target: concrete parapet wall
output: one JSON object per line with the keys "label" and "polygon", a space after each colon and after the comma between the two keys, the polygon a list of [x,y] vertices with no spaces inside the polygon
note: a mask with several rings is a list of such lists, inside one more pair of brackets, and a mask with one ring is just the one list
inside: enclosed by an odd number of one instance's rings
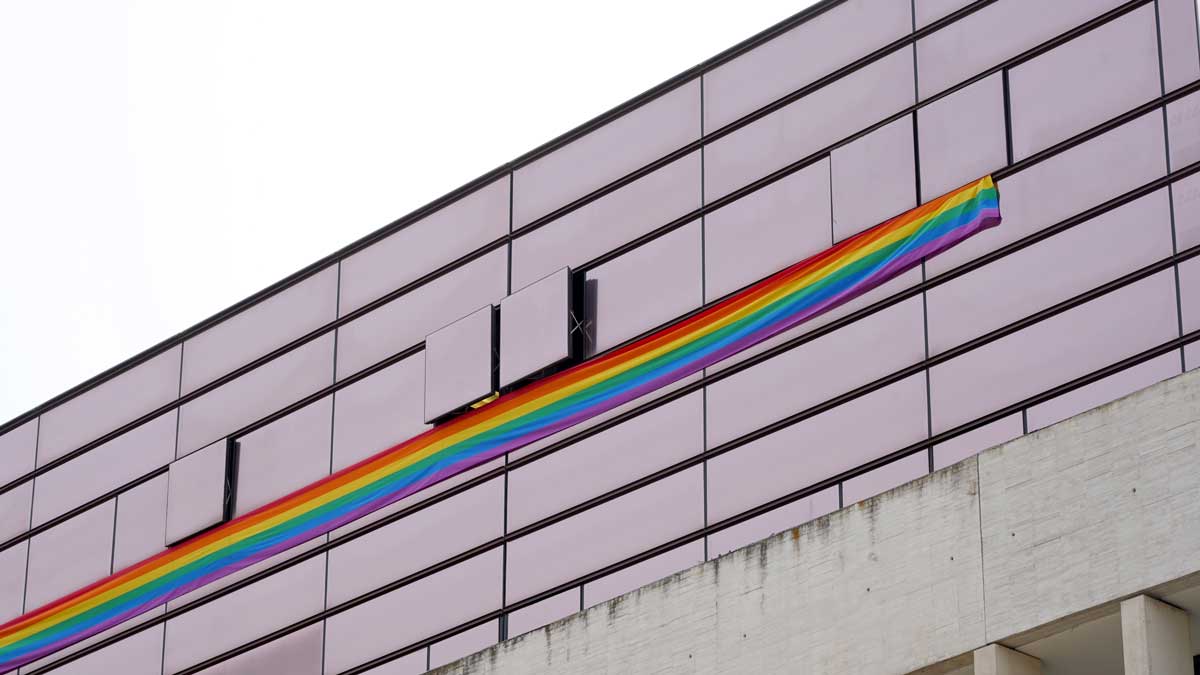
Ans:
{"label": "concrete parapet wall", "polygon": [[1117,610],[1119,600],[1156,589],[1200,582],[1200,370],[1176,377],[898,488],[692,568],[441,668],[438,673],[718,673],[735,672],[868,673],[946,672],[968,663],[971,651],[993,642],[1021,644],[1054,626]]}

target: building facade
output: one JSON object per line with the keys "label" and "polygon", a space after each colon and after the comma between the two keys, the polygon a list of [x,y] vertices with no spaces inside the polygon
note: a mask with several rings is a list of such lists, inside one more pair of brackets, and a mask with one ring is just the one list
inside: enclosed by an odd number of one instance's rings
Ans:
{"label": "building facade", "polygon": [[[663,628],[671,610],[699,618],[721,565],[763,551],[762,584],[804,595],[787,580],[824,563],[780,536],[742,548],[793,526],[799,544],[839,530],[863,553],[887,539],[895,556],[932,559],[941,539],[913,534],[911,513],[937,513],[957,551],[975,526],[975,565],[987,571],[986,547],[1017,515],[985,532],[987,486],[1041,485],[1026,509],[1048,509],[1046,481],[1095,459],[1076,437],[1098,418],[1107,438],[1146,432],[1127,401],[1160,400],[1159,436],[1195,418],[1188,371],[1200,359],[1200,48],[1193,0],[827,0],[0,427],[0,622],[18,618],[439,425],[495,390],[518,391],[565,364],[590,362],[899,214],[990,174],[1000,191],[1004,222],[815,319],[687,378],[443,481],[25,666],[20,673],[193,673],[402,674],[434,668],[626,672],[652,660],[587,660],[643,639],[679,647],[656,669],[707,672],[804,665],[803,672],[894,672],[971,667],[963,656],[998,640],[1019,648],[1047,635],[1158,611],[1125,596],[1161,590],[1158,599],[1186,606],[1200,548],[1176,547],[1168,567],[1137,575],[1071,604],[1072,578],[1046,576],[1034,597],[969,579],[902,639],[924,641],[896,660],[834,639],[750,644],[790,660],[755,659],[749,647],[725,664],[710,651],[734,633]],[[502,326],[537,284],[553,284],[544,302],[523,305],[531,323],[551,309],[565,312],[559,356],[524,363]],[[830,606],[864,603],[845,576],[790,610],[844,615]],[[1175,502],[1197,495],[1195,444],[1177,452]],[[1194,543],[1197,511],[1180,506],[1161,537]],[[618,597],[665,577],[669,600],[623,605]],[[501,370],[481,384],[452,369],[480,355]],[[1157,387],[1113,405],[1129,417],[1118,425],[1098,410],[1052,428],[1054,424],[1152,385]],[[575,655],[534,643],[558,630],[575,630]],[[1006,592],[1028,604],[1005,618]],[[618,627],[601,637],[585,632],[603,619]],[[1073,664],[1058,672],[1129,672]],[[886,631],[864,619],[840,628]],[[983,623],[973,611],[1001,607]],[[480,657],[457,659],[514,638]]]}

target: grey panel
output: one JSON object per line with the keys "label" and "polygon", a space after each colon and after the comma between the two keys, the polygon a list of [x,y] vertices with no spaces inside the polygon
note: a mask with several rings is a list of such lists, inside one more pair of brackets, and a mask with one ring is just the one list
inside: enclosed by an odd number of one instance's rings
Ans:
{"label": "grey panel", "polygon": [[324,625],[317,623],[290,634],[282,638],[269,642],[221,663],[198,672],[204,675],[264,675],[268,674],[289,675],[322,675],[323,639]]}
{"label": "grey panel", "polygon": [[773,534],[797,526],[839,509],[839,499],[838,488],[834,486],[807,497],[776,508],[768,512],[717,532],[708,536],[708,558],[712,559],[724,554],[768,537]]}
{"label": "grey panel", "polygon": [[707,388],[707,430],[709,447],[715,446],[916,362],[924,358],[924,321],[921,299],[914,297],[715,383]]}
{"label": "grey panel", "polygon": [[238,439],[239,445],[236,515],[242,515],[267,504],[328,475],[330,471],[331,449],[332,397],[327,396]]}
{"label": "grey panel", "polygon": [[38,608],[60,597],[107,576],[111,573],[115,500],[109,500],[31,538],[29,554],[29,570],[27,584],[25,606],[30,609]]}
{"label": "grey panel", "polygon": [[[1167,270],[1045,320],[932,368],[930,372],[933,431],[939,433],[1014,402],[1062,383],[1177,336],[1178,328],[1173,274]],[[979,382],[988,382],[988,387],[980,387]]]}
{"label": "grey panel", "polygon": [[[702,304],[702,249],[700,221],[695,221],[587,272],[585,276],[585,306],[583,311],[585,322],[585,355],[590,356],[615,346],[648,330],[673,319]],[[647,302],[647,289],[653,289],[653,302]]]}
{"label": "grey panel", "polygon": [[897,51],[713,142],[705,147],[705,199],[710,202],[772,172],[845,138],[914,103],[913,60],[909,47]]}
{"label": "grey panel", "polygon": [[430,668],[436,668],[481,650],[498,642],[499,632],[499,621],[491,621],[484,624],[464,631],[430,646]]}
{"label": "grey panel", "polygon": [[1190,370],[1200,366],[1200,345],[1194,342],[1188,344],[1184,346],[1185,362],[1185,366],[1187,370]]}
{"label": "grey panel", "polygon": [[171,462],[175,453],[176,411],[170,411],[36,478],[33,517],[34,527],[41,524]]}
{"label": "grey panel", "polygon": [[0,494],[0,542],[5,541],[12,537],[25,533],[31,527],[31,512],[34,481],[30,480]]}
{"label": "grey panel", "polygon": [[711,132],[844,66],[909,33],[912,25],[910,3],[893,1],[848,0],[705,74],[705,131]]}
{"label": "grey panel", "polygon": [[28,556],[28,541],[24,541],[0,551],[0,622],[6,622],[21,615],[23,610],[26,576],[26,567]]}
{"label": "grey panel", "polygon": [[[37,443],[38,420],[34,418],[0,437],[0,486],[25,474],[34,469]],[[30,519],[33,481],[31,480],[0,495],[0,542],[26,531],[30,526]]]}
{"label": "grey panel", "polygon": [[899,119],[833,151],[831,155],[832,190],[833,199],[832,212],[835,241],[840,241],[916,206],[916,179],[913,117],[909,115]]}
{"label": "grey panel", "polygon": [[1200,93],[1195,93],[1167,104],[1169,152],[1170,150],[1170,169],[1176,170],[1200,160]]}
{"label": "grey panel", "polygon": [[1030,407],[1027,411],[1028,427],[1031,432],[1107,403],[1181,373],[1182,365],[1179,351],[1173,351],[1150,360],[1040,404]]}
{"label": "grey panel", "polygon": [[921,28],[957,10],[970,4],[974,0],[914,0],[916,27]]}
{"label": "grey panel", "polygon": [[1010,70],[1010,98],[1014,159],[1019,160],[1083,131],[1160,95],[1155,7],[1147,5],[1119,19],[1106,24]]}
{"label": "grey panel", "polygon": [[501,249],[487,254],[339,328],[337,342],[337,377],[343,378],[398,352],[420,343],[427,334],[486,304],[498,303],[507,293],[508,271],[508,251]]}
{"label": "grey panel", "polygon": [[341,265],[339,314],[344,315],[467,254],[507,234],[509,226],[509,178],[505,176],[467,195],[395,233],[344,259]]}
{"label": "grey panel", "polygon": [[927,437],[927,413],[924,375],[917,374],[787,427],[714,458],[708,465],[708,518],[717,521],[739,514],[762,503],[812,485]]}
{"label": "grey panel", "polygon": [[918,41],[917,50],[920,96],[924,99],[1045,41],[1120,4],[1123,0],[1079,0],[1067,2],[1047,2],[1043,0],[1000,0]]}
{"label": "grey panel", "polygon": [[946,441],[933,446],[934,468],[939,470],[980,453],[985,450],[1020,436],[1024,433],[1023,426],[1022,413],[1018,412]]}
{"label": "grey panel", "polygon": [[703,394],[694,392],[512,471],[509,475],[508,506],[508,526],[510,530],[519,528],[683,460],[703,450]]}
{"label": "grey panel", "polygon": [[564,268],[506,297],[500,304],[500,386],[506,386],[564,360],[570,357],[570,293],[571,273],[569,268]]}
{"label": "grey panel", "polygon": [[927,451],[922,451],[847,480],[843,484],[843,504],[851,505],[916,479],[929,473],[929,456]]}
{"label": "grey panel", "polygon": [[702,539],[681,546],[587,584],[584,589],[584,607],[591,607],[665,577],[703,561],[704,555],[704,547]]}
{"label": "grey panel", "polygon": [[428,428],[424,423],[424,382],[425,356],[422,351],[335,392],[333,447],[333,470],[337,471],[411,438]]}
{"label": "grey panel", "polygon": [[1159,24],[1161,31],[1163,75],[1166,90],[1169,92],[1200,77],[1200,50],[1197,43],[1197,9],[1195,0],[1158,0]]}
{"label": "grey panel", "polygon": [[185,341],[183,353],[182,392],[185,394],[334,320],[337,314],[338,268],[333,265]]}
{"label": "grey panel", "polygon": [[580,589],[578,587],[569,589],[526,607],[509,613],[507,620],[508,634],[510,638],[518,636],[547,625],[559,619],[576,613],[581,610],[580,603],[581,596]]}
{"label": "grey panel", "polygon": [[700,134],[700,80],[693,80],[517,170],[514,175],[513,200],[513,224],[515,230],[698,138]]}
{"label": "grey panel", "polygon": [[512,288],[521,288],[565,266],[580,266],[701,206],[701,158],[698,150],[667,165],[516,239],[512,247]]}
{"label": "grey panel", "polygon": [[180,410],[177,457],[182,456],[226,436],[251,423],[332,383],[335,338],[332,333],[327,333],[183,405]]}
{"label": "grey panel", "polygon": [[325,557],[318,556],[275,574],[196,609],[171,619],[166,624],[165,649],[163,655],[164,673],[170,675],[198,662],[319,612],[324,608],[323,595],[325,572]]}
{"label": "grey panel", "polygon": [[1174,221],[1177,249],[1182,251],[1200,244],[1200,174],[1193,174],[1172,184],[1172,189],[1174,213]]}
{"label": "grey panel", "polygon": [[221,440],[171,463],[168,472],[168,493],[165,544],[173,544],[224,520],[227,500],[227,442]]}
{"label": "grey panel", "polygon": [[704,220],[705,253],[705,302],[712,301],[832,246],[831,204],[829,162],[827,158],[764,187],[706,216]]}
{"label": "grey panel", "polygon": [[1025,317],[1137,269],[1171,255],[1170,209],[1165,189],[1138,199],[929,290],[927,294],[929,343],[931,353],[938,353]]}
{"label": "grey panel", "polygon": [[508,546],[506,567],[507,575],[506,593],[510,602],[520,600],[618,561],[702,527],[704,522],[703,479],[702,467],[695,466],[510,542]]}
{"label": "grey panel", "polygon": [[331,550],[329,556],[328,600],[332,604],[340,603],[413,573],[502,535],[504,531],[504,479],[493,480],[451,497]]}
{"label": "grey panel", "polygon": [[1165,159],[1162,114],[1152,112],[998,182],[1003,220],[1001,225],[983,232],[927,261],[926,272],[932,277],[992,250],[1031,234],[1152,180],[1165,172]]}
{"label": "grey panel", "polygon": [[[362,604],[327,619],[325,672],[339,672],[408,645],[500,607],[502,551],[495,549]],[[421,607],[421,612],[412,612],[413,607]]]}
{"label": "grey panel", "polygon": [[426,366],[424,420],[429,423],[449,413],[487,397],[496,391],[496,362],[494,326],[495,314],[492,306],[488,305],[426,336],[424,353]]}
{"label": "grey panel", "polygon": [[181,348],[177,346],[55,407],[41,416],[38,446],[38,465],[43,465],[116,428],[175,399],[179,391]]}
{"label": "grey panel", "polygon": [[[164,628],[160,625],[145,630],[77,660],[61,666],[54,671],[58,675],[91,675],[117,673],[124,675],[160,675],[162,667],[162,649]],[[20,672],[28,672],[33,669],[28,666]],[[30,665],[33,666],[43,662],[40,661]],[[48,662],[54,659],[44,659]]]}
{"label": "grey panel", "polygon": [[119,571],[164,550],[167,504],[168,476],[162,475],[118,495],[114,539],[113,570]]}
{"label": "grey panel", "polygon": [[920,109],[917,113],[919,136],[922,201],[928,201],[1004,166],[1007,162],[1007,155],[1002,75],[997,73]]}

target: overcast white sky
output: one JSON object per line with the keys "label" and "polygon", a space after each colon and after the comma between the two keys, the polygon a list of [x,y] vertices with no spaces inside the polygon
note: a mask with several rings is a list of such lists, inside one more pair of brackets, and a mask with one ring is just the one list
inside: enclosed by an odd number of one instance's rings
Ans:
{"label": "overcast white sky", "polygon": [[554,1],[454,2],[263,0],[0,0],[0,299],[0,419],[1,423],[479,175],[811,4],[813,0],[611,0],[603,4]]}

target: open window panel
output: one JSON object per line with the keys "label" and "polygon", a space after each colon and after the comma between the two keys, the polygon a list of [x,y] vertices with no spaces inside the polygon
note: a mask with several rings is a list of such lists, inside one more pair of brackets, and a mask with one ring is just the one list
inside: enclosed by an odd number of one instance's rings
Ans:
{"label": "open window panel", "polygon": [[489,304],[426,336],[425,343],[425,373],[424,422],[432,424],[439,423],[494,399],[498,393],[499,356],[497,348],[499,328],[496,309]]}
{"label": "open window panel", "polygon": [[166,546],[174,546],[232,519],[234,514],[238,457],[238,443],[230,437],[209,445],[172,462],[168,467],[167,513],[164,541]]}
{"label": "open window panel", "polygon": [[500,390],[505,393],[564,369],[578,362],[588,338],[582,309],[584,305],[584,276],[564,267],[520,289],[503,299],[500,306],[500,329],[499,342],[500,364]]}

